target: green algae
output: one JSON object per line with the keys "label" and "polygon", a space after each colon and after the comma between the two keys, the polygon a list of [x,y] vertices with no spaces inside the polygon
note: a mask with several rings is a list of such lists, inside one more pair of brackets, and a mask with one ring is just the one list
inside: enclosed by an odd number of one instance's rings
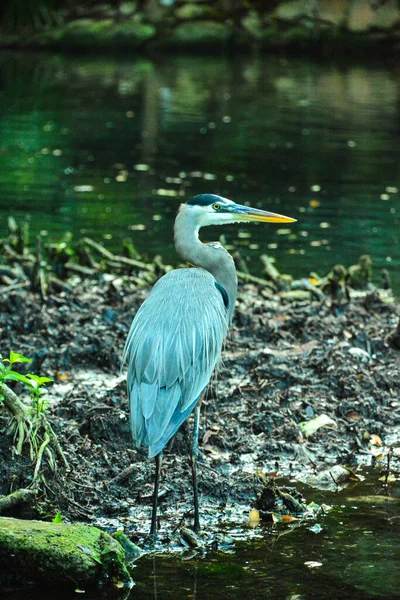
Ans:
{"label": "green algae", "polygon": [[118,589],[129,587],[132,582],[125,563],[125,551],[119,543],[108,534],[95,527],[79,524],[58,524],[46,522],[22,520],[2,517],[0,521],[0,583],[14,584],[39,584],[49,586],[56,586],[72,584],[83,588],[91,588],[106,584]]}
{"label": "green algae", "polygon": [[155,27],[147,23],[143,23],[136,19],[133,19],[119,23],[109,19],[103,19],[99,21],[87,18],[74,20],[61,27],[57,27],[40,33],[32,38],[33,42],[40,46],[58,47],[62,48],[71,47],[79,49],[94,48],[112,49],[114,48],[135,50],[141,47],[146,42],[154,37],[156,33]]}

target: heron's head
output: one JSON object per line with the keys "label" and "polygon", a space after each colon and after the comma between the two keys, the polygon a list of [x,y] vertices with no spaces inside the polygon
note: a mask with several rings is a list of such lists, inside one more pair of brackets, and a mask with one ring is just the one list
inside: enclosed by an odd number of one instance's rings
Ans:
{"label": "heron's head", "polygon": [[196,196],[181,206],[180,211],[191,215],[197,222],[199,227],[232,223],[240,221],[245,222],[255,221],[277,223],[289,223],[297,221],[295,219],[271,212],[265,211],[239,204],[217,195],[211,194],[201,194]]}

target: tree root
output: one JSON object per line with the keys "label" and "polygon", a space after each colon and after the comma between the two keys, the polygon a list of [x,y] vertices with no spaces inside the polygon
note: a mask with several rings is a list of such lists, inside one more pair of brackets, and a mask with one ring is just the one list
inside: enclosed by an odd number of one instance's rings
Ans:
{"label": "tree root", "polygon": [[36,496],[35,491],[27,489],[19,489],[14,492],[6,496],[0,498],[0,515],[7,513],[15,509],[25,505],[30,505],[34,503]]}
{"label": "tree root", "polygon": [[44,413],[39,415],[33,414],[31,410],[21,402],[18,397],[7,385],[3,384],[1,391],[4,397],[3,404],[10,414],[11,418],[8,428],[8,433],[14,436],[15,449],[18,454],[22,454],[24,444],[28,445],[31,459],[35,464],[33,479],[35,482],[39,477],[44,454],[46,454],[50,468],[54,472],[57,468],[58,461],[61,461],[63,467],[68,469],[68,463],[57,437],[54,431],[48,421]]}

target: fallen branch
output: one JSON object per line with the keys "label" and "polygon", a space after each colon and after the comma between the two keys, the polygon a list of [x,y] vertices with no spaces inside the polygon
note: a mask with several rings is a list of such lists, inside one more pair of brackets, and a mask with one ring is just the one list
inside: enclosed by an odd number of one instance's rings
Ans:
{"label": "fallen branch", "polygon": [[237,273],[238,279],[244,283],[253,283],[260,286],[265,287],[275,292],[276,290],[275,286],[269,281],[266,280],[237,270]]}
{"label": "fallen branch", "polygon": [[34,491],[27,489],[19,489],[14,492],[6,496],[0,498],[0,514],[9,513],[15,509],[20,507],[24,505],[28,505],[32,504],[35,499],[36,495]]}

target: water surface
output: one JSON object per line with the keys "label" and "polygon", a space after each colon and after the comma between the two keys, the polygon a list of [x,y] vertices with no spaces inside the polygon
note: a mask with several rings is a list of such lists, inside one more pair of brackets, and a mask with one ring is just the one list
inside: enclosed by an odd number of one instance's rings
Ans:
{"label": "water surface", "polygon": [[[136,583],[126,600],[159,600],[163,599],[186,600],[394,600],[400,599],[400,548],[399,489],[391,491],[390,496],[383,495],[382,484],[377,481],[376,473],[370,471],[368,480],[341,492],[319,492],[308,488],[304,490],[307,500],[331,506],[325,515],[300,525],[263,525],[255,530],[249,530],[248,515],[244,513],[242,523],[235,524],[224,544],[217,550],[191,558],[189,554],[146,556],[139,559],[131,574]],[[26,591],[16,594],[5,594],[5,600],[49,600],[55,596],[36,590]],[[80,596],[71,594],[57,595],[60,600],[71,600]],[[100,600],[100,595],[86,595],[91,600]]]}
{"label": "water surface", "polygon": [[[212,192],[296,217],[299,222],[289,227],[254,225],[224,227],[227,243],[239,248],[256,273],[259,269],[257,255],[267,252],[276,258],[279,270],[306,276],[311,268],[324,273],[335,263],[354,264],[362,253],[373,255],[377,282],[382,267],[390,268],[398,291],[400,283],[394,272],[399,266],[400,111],[398,70],[384,65],[321,64],[305,59],[270,57],[171,57],[155,60],[79,56],[71,57],[5,52],[0,54],[0,236],[4,233],[5,217],[10,214],[20,218],[29,215],[34,233],[44,229],[54,239],[71,229],[77,237],[85,233],[118,249],[123,238],[131,237],[139,250],[152,256],[158,252],[176,265],[171,232],[174,215],[180,202],[200,192]],[[217,239],[223,230],[211,228],[203,234],[206,239]]]}

